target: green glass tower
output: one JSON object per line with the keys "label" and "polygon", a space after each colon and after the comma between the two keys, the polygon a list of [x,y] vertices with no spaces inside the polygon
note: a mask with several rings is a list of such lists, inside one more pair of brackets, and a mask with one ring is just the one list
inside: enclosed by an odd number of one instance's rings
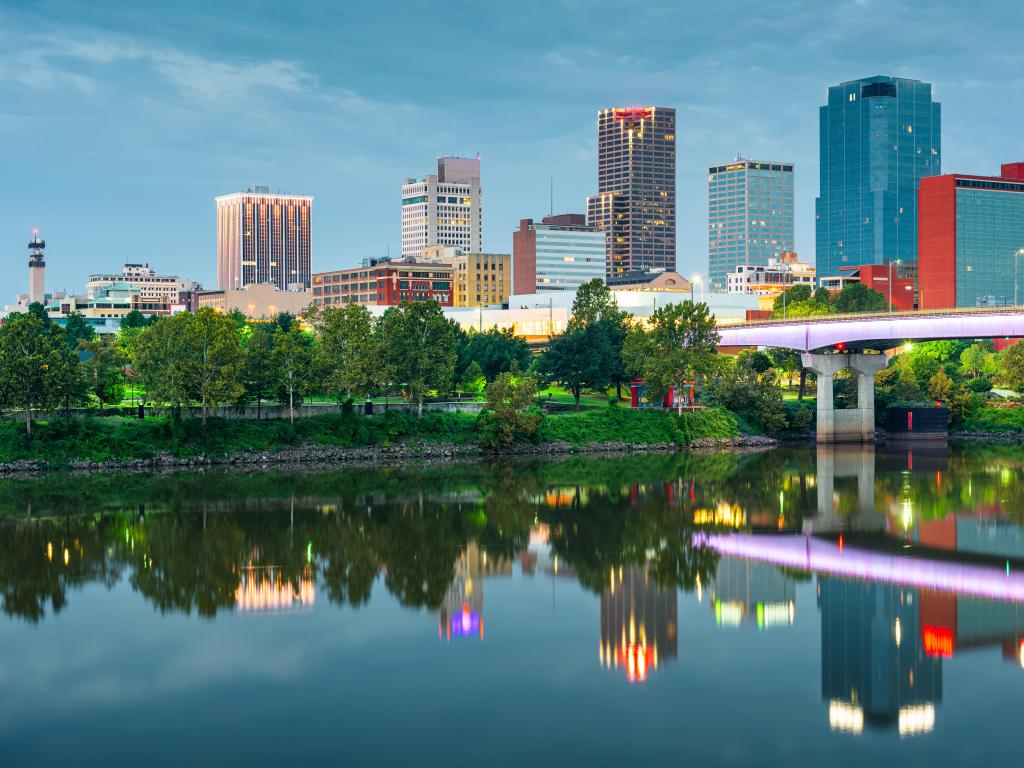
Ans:
{"label": "green glass tower", "polygon": [[921,81],[883,76],[874,76],[829,87],[827,104],[820,108],[820,192],[816,202],[816,256],[818,277],[837,275],[841,267],[891,263],[898,260],[910,266],[917,259],[917,194],[920,178],[941,173],[941,108],[932,98],[932,85]]}

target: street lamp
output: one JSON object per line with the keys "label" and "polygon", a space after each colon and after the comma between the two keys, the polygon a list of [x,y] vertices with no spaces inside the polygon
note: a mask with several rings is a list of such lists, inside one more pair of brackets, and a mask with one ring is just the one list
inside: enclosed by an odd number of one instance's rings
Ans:
{"label": "street lamp", "polygon": [[695,302],[694,301],[694,286],[701,283],[701,275],[694,275],[691,279],[691,303]]}
{"label": "street lamp", "polygon": [[888,282],[889,294],[889,311],[893,313],[893,297],[892,293],[893,275],[894,274],[893,269],[895,265],[903,263],[901,259],[898,259],[893,261],[889,262],[889,278]]}
{"label": "street lamp", "polygon": [[1019,248],[1015,253],[1014,285],[1014,306],[1019,306],[1018,297],[1018,283],[1019,261],[1019,257],[1024,254],[1024,248]]}

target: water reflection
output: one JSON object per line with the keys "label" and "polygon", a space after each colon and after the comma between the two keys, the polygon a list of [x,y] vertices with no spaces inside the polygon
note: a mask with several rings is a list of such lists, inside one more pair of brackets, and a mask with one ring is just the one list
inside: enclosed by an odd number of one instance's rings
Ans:
{"label": "water reflection", "polygon": [[697,616],[718,634],[756,643],[810,626],[820,633],[820,696],[829,732],[861,735],[877,730],[905,737],[928,734],[943,724],[943,669],[974,650],[993,650],[1016,670],[1024,664],[1024,452],[1016,448],[879,452],[863,448],[821,447],[816,450],[636,457],[370,471],[173,474],[18,479],[0,482],[0,595],[7,620],[35,623],[54,620],[88,585],[126,586],[165,614],[196,615],[207,621],[225,614],[292,616],[300,622],[338,606],[361,608],[387,594],[405,608],[424,609],[443,643],[483,642],[493,617],[509,610],[509,594],[534,579],[585,589],[599,615],[597,669],[612,669],[616,680],[652,684],[680,666],[679,649],[696,659],[709,649],[687,641],[680,615]]}

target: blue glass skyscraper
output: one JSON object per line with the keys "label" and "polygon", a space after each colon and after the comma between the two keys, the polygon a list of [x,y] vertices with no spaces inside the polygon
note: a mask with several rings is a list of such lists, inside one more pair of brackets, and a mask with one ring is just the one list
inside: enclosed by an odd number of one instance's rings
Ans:
{"label": "blue glass skyscraper", "polygon": [[827,105],[820,108],[820,193],[816,203],[816,262],[818,277],[837,275],[841,267],[888,263],[899,260],[908,265],[917,259],[917,191],[920,178],[941,173],[941,108],[932,98],[932,85],[921,81],[883,76],[874,76],[829,87]]}

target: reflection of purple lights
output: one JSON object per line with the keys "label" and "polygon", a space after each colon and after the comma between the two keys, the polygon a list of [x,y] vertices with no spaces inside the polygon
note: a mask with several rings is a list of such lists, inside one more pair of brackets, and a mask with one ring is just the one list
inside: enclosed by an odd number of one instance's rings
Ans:
{"label": "reflection of purple lights", "polygon": [[479,634],[480,630],[480,616],[476,611],[464,610],[452,616],[450,620],[451,628],[451,634],[454,636],[462,636],[462,637]]}
{"label": "reflection of purple lights", "polygon": [[837,543],[805,536],[779,536],[695,534],[694,545],[710,547],[721,554],[756,560],[793,568],[839,575],[870,581],[883,582],[1007,601],[1024,602],[1024,573],[1007,573],[1003,569],[881,554],[852,548],[848,544],[841,550]]}

